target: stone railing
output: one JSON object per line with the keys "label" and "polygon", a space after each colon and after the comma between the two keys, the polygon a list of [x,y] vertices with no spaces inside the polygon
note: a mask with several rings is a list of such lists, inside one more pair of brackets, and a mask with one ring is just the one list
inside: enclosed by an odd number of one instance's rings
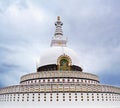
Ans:
{"label": "stone railing", "polygon": [[12,86],[1,89],[0,90],[0,94],[5,94],[20,93],[31,93],[46,92],[88,92],[88,93],[90,92],[95,93],[93,92],[97,93],[95,92],[102,93],[113,93],[120,94],[120,89],[119,87],[115,87],[106,85],[102,85],[88,84],[39,84],[39,85],[37,84],[35,85],[20,85]]}
{"label": "stone railing", "polygon": [[82,78],[87,79],[94,80],[99,82],[99,80],[98,76],[97,76],[93,74],[87,73],[76,71],[60,71],[62,72],[58,71],[44,71],[42,72],[38,72],[29,74],[22,76],[20,82],[21,82],[33,79],[45,78],[58,77],[69,77]]}

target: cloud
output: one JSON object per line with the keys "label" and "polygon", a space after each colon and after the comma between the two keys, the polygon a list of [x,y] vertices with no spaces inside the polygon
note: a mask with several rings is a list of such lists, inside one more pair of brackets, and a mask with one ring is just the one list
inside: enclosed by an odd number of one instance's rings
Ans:
{"label": "cloud", "polygon": [[[51,0],[52,1],[36,0],[32,1],[32,0],[6,0],[4,1],[0,1],[0,60],[1,58],[0,66],[1,70],[0,74],[3,76],[0,80],[1,85],[6,85],[18,83],[20,76],[29,73],[36,71],[36,60],[40,55],[42,51],[50,45],[50,41],[54,33],[54,23],[56,20],[56,18],[59,14],[64,24],[63,28],[64,36],[68,37],[68,46],[73,49],[77,52],[80,60],[80,62],[83,67],[84,71],[97,74],[101,76],[107,76],[112,75],[113,69],[117,69],[114,72],[116,76],[119,75],[120,68],[119,67],[120,63],[119,59],[120,51],[120,40],[119,36],[120,32],[119,30],[120,26],[119,21],[120,16],[118,12],[120,11],[119,5],[119,1],[117,0],[113,2],[112,0],[95,0],[97,1],[91,0],[68,0],[64,1],[64,0],[57,1]],[[7,80],[6,72],[9,76],[9,80]],[[6,82],[3,82],[3,79],[6,79]],[[113,84],[113,82],[110,83]]]}
{"label": "cloud", "polygon": [[[8,6],[1,14],[0,21],[0,41],[1,59],[1,65],[0,63],[2,77],[1,80],[4,85],[10,84],[14,83],[13,84],[18,82],[20,75],[29,71],[36,71],[35,62],[36,57],[40,54],[39,48],[42,49],[39,43],[44,44],[44,43],[45,42],[40,40],[39,34],[44,31],[45,32],[46,30],[40,28],[45,28],[44,26],[43,20],[46,20],[47,22],[47,15],[43,10],[33,6],[33,5],[28,2],[26,2],[26,7],[20,4],[18,3],[20,2],[14,2]],[[10,76],[9,81],[7,78],[8,74]],[[3,81],[3,79],[6,79],[6,84]],[[17,76],[18,79],[15,78],[14,75]],[[20,68],[16,68],[17,65]],[[38,52],[38,53],[35,52],[39,51]],[[44,40],[44,36],[43,39]]]}

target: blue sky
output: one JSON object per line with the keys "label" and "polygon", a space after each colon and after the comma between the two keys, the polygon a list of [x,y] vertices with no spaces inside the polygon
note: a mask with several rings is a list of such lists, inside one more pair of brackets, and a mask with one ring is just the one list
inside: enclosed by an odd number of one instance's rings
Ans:
{"label": "blue sky", "polygon": [[77,52],[81,63],[85,72],[94,73],[100,77],[101,83],[105,84],[109,84],[117,86],[120,86],[120,26],[120,0],[49,0],[51,1],[45,0],[0,0],[0,87],[3,87],[15,84],[19,84],[20,77],[25,74],[31,73],[32,72],[36,72],[36,60],[39,58],[42,51],[50,46],[51,38],[53,37],[55,29],[54,23],[57,16],[61,16],[61,20],[64,22],[63,28],[64,36],[68,37],[68,46],[73,49]]}

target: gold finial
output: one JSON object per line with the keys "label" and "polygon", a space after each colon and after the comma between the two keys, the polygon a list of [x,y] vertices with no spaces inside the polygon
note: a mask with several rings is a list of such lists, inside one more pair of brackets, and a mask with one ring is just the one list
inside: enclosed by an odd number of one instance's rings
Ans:
{"label": "gold finial", "polygon": [[59,17],[58,15],[57,20],[60,21],[60,16]]}

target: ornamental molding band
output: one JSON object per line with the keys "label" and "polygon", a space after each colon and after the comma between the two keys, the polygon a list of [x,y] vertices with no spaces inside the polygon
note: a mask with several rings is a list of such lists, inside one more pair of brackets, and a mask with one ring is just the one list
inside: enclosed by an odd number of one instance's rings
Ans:
{"label": "ornamental molding band", "polygon": [[59,17],[58,17],[56,22],[55,23],[55,32],[52,38],[50,47],[46,51],[42,53],[38,62],[36,72],[31,73],[21,76],[20,80],[20,84],[16,85],[8,86],[9,87],[0,88],[0,108],[35,108],[68,108],[120,108],[120,87],[113,86],[111,85],[101,84],[98,76],[94,74],[84,72],[79,61],[79,57],[75,51],[67,47],[67,41],[63,34],[62,28],[63,24]]}

